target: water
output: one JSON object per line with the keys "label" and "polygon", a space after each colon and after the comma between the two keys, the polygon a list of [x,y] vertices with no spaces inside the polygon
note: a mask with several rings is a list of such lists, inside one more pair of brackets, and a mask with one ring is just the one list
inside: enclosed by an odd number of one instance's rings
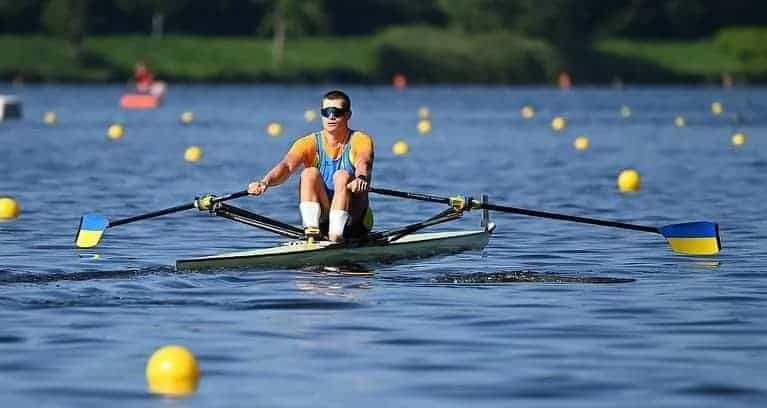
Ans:
{"label": "water", "polygon": [[[25,104],[25,120],[0,123],[0,193],[15,196],[23,207],[21,218],[0,224],[0,399],[4,406],[167,406],[166,399],[147,393],[143,369],[154,349],[171,342],[185,345],[196,353],[203,373],[198,391],[174,406],[495,406],[512,404],[540,406],[753,406],[767,401],[767,315],[765,190],[767,89],[756,88],[727,90],[698,88],[578,89],[568,92],[542,88],[428,87],[398,93],[386,87],[346,87],[353,99],[353,126],[371,132],[377,145],[375,186],[442,195],[488,193],[495,202],[528,208],[651,225],[698,220],[719,221],[725,250],[713,257],[675,256],[658,235],[494,213],[499,228],[484,251],[396,264],[366,266],[367,274],[348,275],[299,270],[175,272],[172,266],[177,258],[276,244],[280,238],[226,220],[191,211],[109,229],[98,249],[80,257],[72,243],[81,213],[97,211],[116,219],[188,202],[198,194],[235,192],[265,173],[285,152],[292,139],[317,127],[303,120],[304,109],[315,108],[327,86],[173,86],[163,107],[146,113],[119,110],[120,86],[27,86],[19,91]],[[298,223],[295,179],[259,198],[238,199],[234,204],[292,223]],[[373,197],[379,228],[423,219],[443,209],[428,203]],[[637,167],[644,183],[639,194],[619,195],[615,188],[615,177],[623,167]],[[431,108],[434,130],[423,137],[415,131],[419,106]],[[183,150],[192,143],[203,147],[203,160],[196,165],[183,161]],[[125,123],[125,137],[109,142],[106,128],[115,121]],[[401,138],[411,145],[408,157],[394,157],[390,146]],[[479,215],[473,213],[446,228],[477,228]],[[586,152],[574,151],[571,140],[584,133],[593,146]],[[557,114],[569,120],[565,132],[553,133],[548,123]],[[525,122],[518,112],[525,103],[537,107],[537,117]],[[265,136],[270,120],[284,124],[281,138]],[[744,131],[748,141],[739,149],[729,144],[734,131]],[[59,116],[56,127],[42,124],[43,113],[53,109]],[[189,109],[197,116],[192,125],[180,125],[179,115]],[[724,103],[725,115],[716,118],[709,109],[715,99]],[[672,125],[677,114],[687,118],[686,128]],[[620,117],[621,105],[631,106],[631,118]]]}

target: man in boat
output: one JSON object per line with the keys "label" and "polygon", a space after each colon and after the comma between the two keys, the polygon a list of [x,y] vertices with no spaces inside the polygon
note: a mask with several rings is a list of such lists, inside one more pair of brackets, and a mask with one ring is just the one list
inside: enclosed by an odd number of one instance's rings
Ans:
{"label": "man in boat", "polygon": [[143,61],[140,61],[135,64],[134,69],[134,79],[136,88],[139,92],[144,93],[148,93],[154,80],[154,76],[147,66]]}
{"label": "man in boat", "polygon": [[165,83],[162,81],[155,81],[154,75],[148,67],[143,61],[138,61],[134,67],[134,78],[136,89],[139,93],[146,93],[158,97],[163,97],[165,90]]}
{"label": "man in boat", "polygon": [[314,239],[326,234],[331,241],[341,242],[346,238],[362,238],[371,231],[373,221],[372,212],[369,207],[368,194],[374,157],[374,149],[372,137],[363,131],[350,129],[351,103],[349,96],[338,89],[325,93],[321,100],[322,129],[304,136],[295,141],[283,159],[268,172],[263,178],[248,185],[248,192],[252,195],[262,195],[268,188],[283,183],[299,168],[303,167],[300,177],[300,201],[299,208],[306,237]]}

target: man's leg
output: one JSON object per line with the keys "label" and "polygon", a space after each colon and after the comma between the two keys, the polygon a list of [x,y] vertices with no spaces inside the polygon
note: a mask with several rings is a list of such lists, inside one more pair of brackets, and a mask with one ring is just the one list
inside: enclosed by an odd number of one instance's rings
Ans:
{"label": "man's leg", "polygon": [[369,233],[373,226],[372,213],[369,216],[369,202],[367,193],[359,193],[357,194],[352,194],[349,209],[350,218],[347,228],[347,236],[354,238],[360,238],[365,236]]}
{"label": "man's leg", "polygon": [[343,241],[343,233],[349,218],[349,213],[348,211],[351,199],[351,193],[347,186],[352,180],[351,174],[344,170],[339,170],[334,173],[333,179],[334,183],[334,194],[329,213],[329,227],[328,234],[331,241],[339,242]]}
{"label": "man's leg", "polygon": [[321,215],[328,213],[330,206],[329,202],[322,178],[317,168],[312,167],[303,169],[301,174],[300,185],[300,210],[303,226],[306,229],[313,228],[312,233],[316,230],[316,234],[319,234],[319,226]]}

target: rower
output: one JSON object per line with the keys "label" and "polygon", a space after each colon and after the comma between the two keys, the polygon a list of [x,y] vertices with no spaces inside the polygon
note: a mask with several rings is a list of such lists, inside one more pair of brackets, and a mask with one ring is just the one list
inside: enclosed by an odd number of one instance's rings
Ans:
{"label": "rower", "polygon": [[154,75],[145,62],[139,60],[134,67],[134,78],[136,90],[138,93],[151,95],[160,98],[164,96],[166,89],[166,82],[155,80]]}
{"label": "rower", "polygon": [[256,196],[264,193],[268,188],[283,183],[303,164],[300,180],[300,211],[305,234],[308,239],[314,239],[326,234],[331,241],[340,242],[347,238],[365,238],[372,228],[373,219],[368,200],[374,154],[373,139],[363,131],[350,129],[348,125],[352,113],[350,97],[340,90],[332,90],[321,98],[322,129],[304,136],[295,141],[283,159],[261,179],[250,183],[247,189],[248,193]]}
{"label": "rower", "polygon": [[142,61],[138,61],[134,67],[134,79],[136,88],[138,92],[145,93],[149,93],[149,92],[154,81],[154,77],[153,73],[149,70],[148,66]]}

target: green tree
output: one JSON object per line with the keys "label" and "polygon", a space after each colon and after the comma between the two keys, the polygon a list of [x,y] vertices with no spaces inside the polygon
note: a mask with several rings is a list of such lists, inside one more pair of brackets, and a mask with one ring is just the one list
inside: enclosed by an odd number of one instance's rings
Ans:
{"label": "green tree", "polygon": [[87,13],[87,0],[49,0],[44,4],[41,16],[41,23],[47,33],[65,38],[70,44],[75,58],[81,62],[84,52],[84,43]]}
{"label": "green tree", "polygon": [[145,10],[151,10],[151,36],[155,38],[160,38],[164,35],[166,19],[168,15],[183,8],[189,4],[189,0],[117,0],[117,4],[119,8],[126,12],[135,12]]}
{"label": "green tree", "polygon": [[532,0],[518,0],[519,10],[514,19],[513,26],[526,35],[546,39],[560,51],[564,58],[565,68],[570,69],[569,65],[588,60],[592,42],[600,34],[608,31],[629,13],[631,4],[642,0],[620,0],[605,2],[601,0],[550,0],[543,2]]}
{"label": "green tree", "polygon": [[270,0],[269,11],[261,22],[261,31],[271,33],[273,40],[272,51],[273,65],[276,70],[283,64],[286,36],[327,33],[327,18],[322,0]]}
{"label": "green tree", "polygon": [[503,0],[438,0],[437,5],[440,10],[444,13],[448,20],[448,25],[452,28],[467,32],[489,32],[510,29],[515,15],[520,9],[519,5],[515,2]]}

